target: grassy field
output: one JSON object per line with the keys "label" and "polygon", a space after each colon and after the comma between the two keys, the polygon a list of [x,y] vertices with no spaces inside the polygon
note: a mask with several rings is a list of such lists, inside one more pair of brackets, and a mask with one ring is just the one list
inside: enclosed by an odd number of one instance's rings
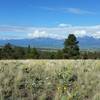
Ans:
{"label": "grassy field", "polygon": [[1,60],[0,63],[0,100],[100,100],[100,60],[5,60]]}

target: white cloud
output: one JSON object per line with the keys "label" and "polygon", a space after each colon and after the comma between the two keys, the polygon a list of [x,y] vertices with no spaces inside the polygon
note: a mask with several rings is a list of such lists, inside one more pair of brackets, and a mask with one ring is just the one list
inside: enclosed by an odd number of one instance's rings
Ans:
{"label": "white cloud", "polygon": [[94,15],[98,13],[96,12],[91,11],[78,8],[70,7],[71,8],[65,7],[66,8],[60,7],[55,7],[57,8],[49,7],[39,7],[40,9],[49,11],[56,12],[68,13],[82,15]]}
{"label": "white cloud", "polygon": [[71,27],[73,25],[69,24],[62,23],[57,26],[61,27]]}
{"label": "white cloud", "polygon": [[[90,26],[74,26],[70,25],[68,26],[67,24],[63,25],[65,24],[61,25],[63,27],[57,27],[59,26],[55,27],[39,27],[41,28],[37,27],[26,27],[22,26],[24,27],[20,26],[8,26],[10,27],[6,26],[0,26],[0,38],[6,38],[10,37],[8,38],[14,38],[12,37],[17,38],[42,38],[40,37],[49,38],[63,39],[67,38],[68,34],[74,34],[78,37],[82,37],[87,36],[91,37],[98,38],[100,39],[100,25]],[[10,35],[3,35],[4,32],[8,33],[12,32],[12,34]],[[1,34],[2,32],[2,36]]]}
{"label": "white cloud", "polygon": [[59,39],[63,39],[67,37],[69,33],[70,34],[74,34],[78,37],[82,37],[87,36],[96,38],[100,38],[100,25],[92,26],[74,26],[70,25],[72,26],[67,27],[69,26],[60,27],[46,28],[48,27],[42,28],[34,28],[33,32],[30,34],[33,36],[29,36],[34,38],[37,37],[47,37]]}
{"label": "white cloud", "polygon": [[77,8],[66,8],[66,12],[72,13],[75,14],[95,14],[95,12],[87,11],[89,10],[84,10]]}
{"label": "white cloud", "polygon": [[49,31],[43,31],[35,30],[34,32],[30,33],[28,33],[28,37],[31,38],[50,38],[63,39],[65,37],[58,35],[60,34],[51,34],[47,32]]}
{"label": "white cloud", "polygon": [[48,33],[47,35],[45,31],[43,31],[35,30],[34,32],[30,33],[28,33],[28,36],[31,38],[37,38],[44,37],[48,37]]}
{"label": "white cloud", "polygon": [[74,34],[78,37],[83,37],[87,35],[86,31],[84,30],[77,30],[72,33]]}

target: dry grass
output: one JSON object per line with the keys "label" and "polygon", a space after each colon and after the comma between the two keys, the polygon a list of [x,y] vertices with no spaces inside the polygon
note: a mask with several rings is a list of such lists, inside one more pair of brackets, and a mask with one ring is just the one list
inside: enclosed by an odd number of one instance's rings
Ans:
{"label": "dry grass", "polygon": [[100,60],[1,60],[0,63],[0,100],[100,100]]}

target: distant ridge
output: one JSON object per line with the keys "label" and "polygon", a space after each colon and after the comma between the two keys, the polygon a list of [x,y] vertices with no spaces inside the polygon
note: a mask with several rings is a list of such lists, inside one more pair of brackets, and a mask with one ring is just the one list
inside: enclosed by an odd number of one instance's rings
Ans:
{"label": "distant ridge", "polygon": [[[25,47],[29,45],[32,47],[41,48],[59,48],[57,49],[63,48],[64,39],[61,40],[49,38],[35,38],[33,39],[14,39],[4,40],[0,40],[0,46],[2,46],[7,43],[9,42],[10,43],[17,46],[21,46]],[[83,49],[100,49],[100,39],[96,39],[92,37],[81,37],[83,38],[78,38],[79,44],[82,50]]]}
{"label": "distant ridge", "polygon": [[36,38],[32,39],[16,39],[4,40],[0,40],[0,44],[1,46],[9,42],[10,43],[17,46],[24,46],[22,47],[26,46],[25,47],[29,45],[32,47],[41,48],[62,48],[63,46],[63,44],[64,40],[53,39],[49,38]]}

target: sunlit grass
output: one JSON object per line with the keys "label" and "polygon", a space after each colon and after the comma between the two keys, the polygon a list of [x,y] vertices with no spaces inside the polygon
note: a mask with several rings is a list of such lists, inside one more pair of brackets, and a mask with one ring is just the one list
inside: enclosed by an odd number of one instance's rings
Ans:
{"label": "sunlit grass", "polygon": [[98,60],[1,60],[0,63],[0,100],[100,100],[100,61]]}

